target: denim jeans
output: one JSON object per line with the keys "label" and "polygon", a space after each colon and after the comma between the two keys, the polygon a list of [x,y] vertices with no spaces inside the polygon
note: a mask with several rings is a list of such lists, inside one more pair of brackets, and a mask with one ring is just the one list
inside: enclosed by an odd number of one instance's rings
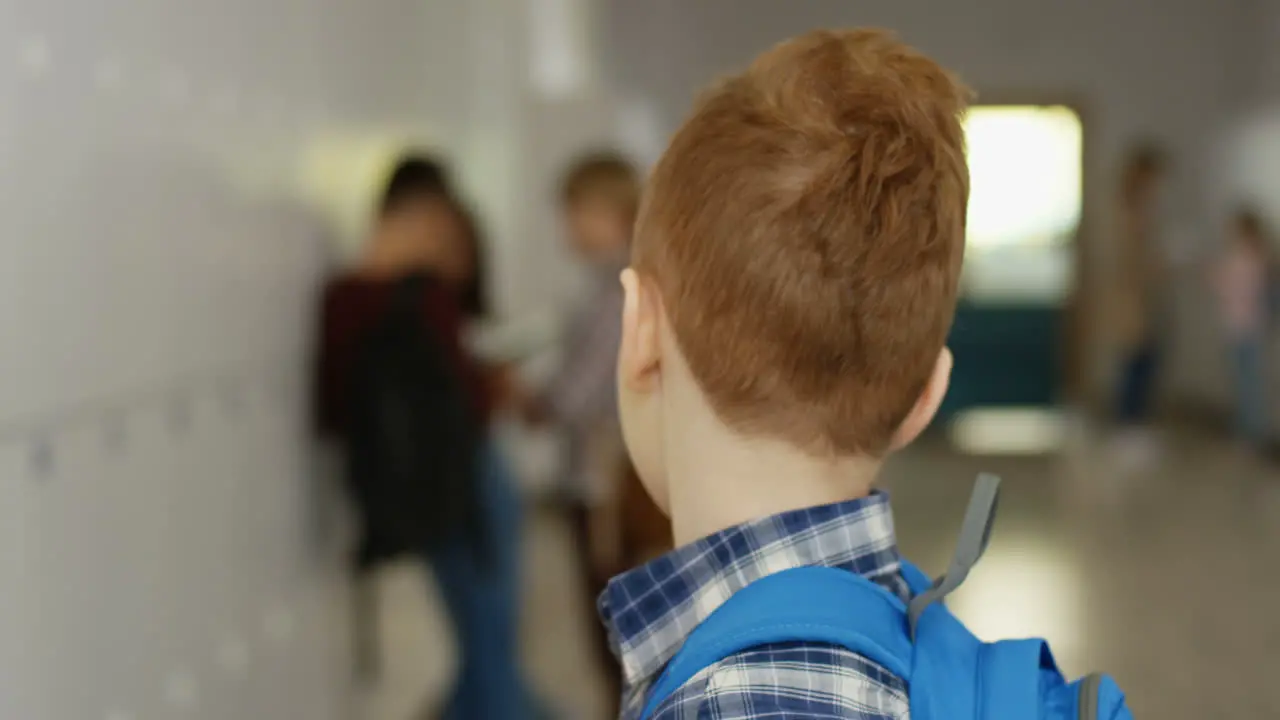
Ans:
{"label": "denim jeans", "polygon": [[1124,425],[1137,425],[1143,423],[1148,419],[1150,402],[1157,371],[1159,356],[1155,342],[1148,341],[1133,350],[1125,360],[1118,386],[1116,414],[1120,423]]}
{"label": "denim jeans", "polygon": [[1235,429],[1240,438],[1252,444],[1260,445],[1266,441],[1269,431],[1263,338],[1246,336],[1234,340],[1232,347],[1232,361],[1234,373],[1235,403]]}
{"label": "denim jeans", "polygon": [[472,549],[462,544],[430,553],[429,559],[454,629],[460,659],[455,691],[443,716],[447,720],[519,720],[536,717],[534,695],[528,690],[521,671],[519,645],[520,582],[519,578],[522,501],[515,479],[496,445],[488,441],[482,449],[480,480],[492,553],[483,564]]}

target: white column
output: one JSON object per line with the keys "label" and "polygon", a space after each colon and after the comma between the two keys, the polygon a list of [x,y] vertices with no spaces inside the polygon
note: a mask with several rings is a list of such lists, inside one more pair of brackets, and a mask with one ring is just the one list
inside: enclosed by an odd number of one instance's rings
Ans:
{"label": "white column", "polygon": [[595,0],[470,0],[471,121],[459,150],[459,164],[466,186],[480,207],[489,236],[495,299],[499,311],[512,317],[540,311],[557,302],[560,290],[574,287],[574,267],[563,250],[557,214],[556,184],[566,162],[585,149],[616,144],[614,104],[600,82],[599,34],[593,16]]}

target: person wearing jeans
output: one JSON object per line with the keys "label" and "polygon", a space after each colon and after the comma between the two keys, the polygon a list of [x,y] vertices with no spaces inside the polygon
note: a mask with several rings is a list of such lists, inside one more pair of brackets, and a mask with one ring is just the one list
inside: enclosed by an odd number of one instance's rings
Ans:
{"label": "person wearing jeans", "polygon": [[1218,296],[1222,320],[1228,341],[1235,393],[1235,430],[1240,440],[1253,450],[1263,449],[1268,439],[1269,429],[1265,375],[1265,356],[1271,288],[1270,251],[1260,217],[1251,210],[1242,209],[1235,215],[1226,250],[1215,269],[1214,283]]}
{"label": "person wearing jeans", "polygon": [[[449,720],[523,720],[542,716],[521,674],[518,631],[521,498],[510,470],[492,439],[489,422],[500,399],[493,373],[465,347],[462,331],[468,319],[479,314],[476,248],[466,250],[475,230],[467,211],[450,191],[440,164],[427,158],[404,158],[391,175],[366,252],[356,266],[338,275],[326,287],[322,304],[316,375],[317,419],[321,438],[343,444],[352,440],[352,378],[361,345],[386,314],[404,277],[421,275],[431,280],[421,284],[421,324],[455,370],[482,434],[473,479],[480,520],[444,538],[434,534],[428,543],[399,534],[394,548],[378,547],[366,526],[357,564],[357,648],[366,672],[376,669],[378,650],[368,611],[374,608],[368,569],[404,554],[422,560],[434,574],[454,631],[459,659],[458,681],[442,715]],[[348,481],[358,482],[358,473],[350,471]],[[424,519],[431,508],[421,508]]]}
{"label": "person wearing jeans", "polygon": [[1158,441],[1149,426],[1150,405],[1160,364],[1160,341],[1168,306],[1166,264],[1160,241],[1157,215],[1159,192],[1167,161],[1162,151],[1154,145],[1139,145],[1132,150],[1122,176],[1119,201],[1118,272],[1114,289],[1113,310],[1124,350],[1123,362],[1115,396],[1118,431],[1115,437],[1123,464],[1142,468],[1158,458]]}

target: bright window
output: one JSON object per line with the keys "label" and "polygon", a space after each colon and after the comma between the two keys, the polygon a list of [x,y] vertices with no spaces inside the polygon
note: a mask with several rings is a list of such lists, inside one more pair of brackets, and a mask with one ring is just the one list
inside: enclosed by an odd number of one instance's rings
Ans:
{"label": "bright window", "polygon": [[968,222],[965,292],[971,297],[1058,302],[1064,295],[1073,272],[1070,245],[1080,220],[1082,193],[1082,127],[1078,116],[1071,109],[1060,106],[981,106],[972,108],[965,122],[971,183]]}
{"label": "bright window", "polygon": [[971,195],[969,205],[969,242],[974,248],[1016,244],[1042,244],[1060,241],[1072,235],[1079,221],[1081,201],[1081,169],[1082,136],[1080,119],[1073,111],[1066,107],[1002,106],[978,107],[971,109],[965,123],[971,179]]}

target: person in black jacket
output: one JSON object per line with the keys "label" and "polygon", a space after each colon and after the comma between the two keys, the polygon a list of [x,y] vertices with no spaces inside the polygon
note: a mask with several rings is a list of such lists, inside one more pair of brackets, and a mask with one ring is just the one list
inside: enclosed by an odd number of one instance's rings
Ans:
{"label": "person in black jacket", "polygon": [[[460,658],[457,686],[444,715],[449,718],[507,720],[531,716],[533,703],[519,672],[513,550],[506,534],[512,531],[509,477],[489,441],[487,427],[492,400],[488,373],[462,347],[461,333],[467,312],[453,282],[463,271],[456,252],[468,228],[438,162],[408,157],[393,172],[381,204],[375,228],[357,267],[330,282],[324,293],[317,390],[320,430],[346,447],[348,484],[364,523],[356,564],[362,577],[375,565],[403,554],[423,558],[432,569],[454,626]],[[365,645],[366,663],[377,650]]]}

